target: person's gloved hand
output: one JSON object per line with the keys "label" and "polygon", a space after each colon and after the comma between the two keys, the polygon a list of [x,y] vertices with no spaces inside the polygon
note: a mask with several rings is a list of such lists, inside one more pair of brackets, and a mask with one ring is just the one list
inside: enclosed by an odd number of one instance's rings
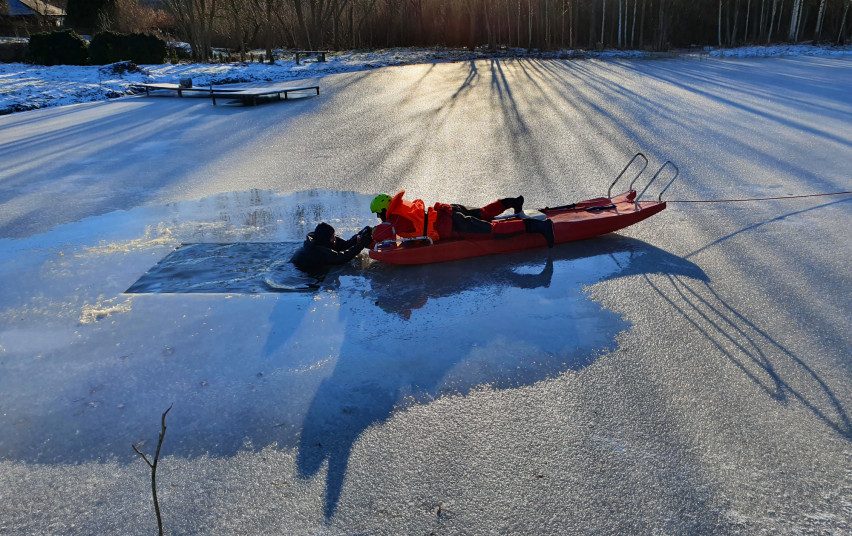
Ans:
{"label": "person's gloved hand", "polygon": [[357,236],[357,243],[362,247],[369,247],[372,241],[371,236],[372,232],[371,228],[367,227],[357,233],[356,238]]}
{"label": "person's gloved hand", "polygon": [[396,240],[396,235],[393,227],[390,223],[386,222],[378,225],[372,230],[371,237],[373,241],[378,243],[387,240]]}

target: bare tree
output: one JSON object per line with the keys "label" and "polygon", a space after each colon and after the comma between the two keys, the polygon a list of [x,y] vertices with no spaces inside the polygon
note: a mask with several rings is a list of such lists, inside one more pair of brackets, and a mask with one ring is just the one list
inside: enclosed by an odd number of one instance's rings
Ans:
{"label": "bare tree", "polygon": [[240,55],[240,61],[246,61],[247,44],[255,40],[263,24],[262,12],[259,0],[225,0],[225,6],[230,24],[230,29],[232,36],[237,42]]}
{"label": "bare tree", "polygon": [[163,0],[173,15],[176,22],[183,31],[192,47],[193,58],[202,61],[207,61],[211,58],[212,50],[212,27],[218,13],[218,7],[217,0]]}

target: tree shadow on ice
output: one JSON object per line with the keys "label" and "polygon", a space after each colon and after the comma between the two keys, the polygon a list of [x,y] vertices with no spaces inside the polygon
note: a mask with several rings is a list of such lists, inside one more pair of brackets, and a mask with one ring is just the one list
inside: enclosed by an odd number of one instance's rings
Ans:
{"label": "tree shadow on ice", "polygon": [[[780,404],[786,404],[793,398],[832,430],[847,440],[852,440],[852,423],[841,401],[830,386],[805,359],[784,345],[766,329],[731,304],[706,280],[700,280],[700,284],[695,284],[675,274],[667,274],[664,280],[656,283],[644,274],[645,282],[697,331],[720,352],[758,388]],[[701,253],[743,233],[802,214],[847,202],[847,198],[789,212],[746,226],[719,238],[686,255],[685,259],[693,258]],[[836,340],[831,343],[837,347],[848,346],[848,341]],[[804,315],[803,304],[798,303],[799,314]],[[778,288],[776,296],[783,300],[782,290]],[[796,373],[784,373],[786,368]],[[793,258],[791,253],[786,258]]]}
{"label": "tree shadow on ice", "polygon": [[[326,282],[326,293],[336,287],[340,306],[333,321],[346,327],[333,371],[320,382],[303,418],[299,435],[297,466],[301,477],[313,477],[327,461],[325,515],[332,517],[339,502],[351,449],[365,429],[385,421],[398,409],[447,395],[464,395],[478,387],[500,389],[530,385],[568,371],[578,371],[615,346],[615,336],[630,326],[619,316],[589,299],[582,287],[605,280],[640,274],[657,273],[706,281],[706,275],[697,265],[638,240],[615,235],[600,239],[564,245],[549,252],[527,252],[430,266],[401,268],[373,263],[362,272],[366,285],[348,291],[350,272],[341,272]],[[367,299],[352,299],[356,295]]]}
{"label": "tree shadow on ice", "polygon": [[[785,405],[792,399],[797,401],[822,422],[846,440],[852,440],[852,424],[841,401],[822,377],[801,357],[783,345],[767,330],[762,328],[742,312],[733,306],[706,281],[696,285],[677,276],[667,275],[663,282],[655,282],[645,276],[646,283],[656,292],[702,336],[720,352],[760,390],[778,403]],[[791,365],[804,374],[789,375],[782,371]]]}

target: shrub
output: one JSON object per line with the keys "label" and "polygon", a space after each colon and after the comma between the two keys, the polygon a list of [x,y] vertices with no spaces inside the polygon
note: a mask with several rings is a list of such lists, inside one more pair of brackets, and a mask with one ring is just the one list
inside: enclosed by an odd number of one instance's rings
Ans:
{"label": "shrub", "polygon": [[68,0],[66,4],[66,25],[80,30],[86,34],[96,27],[102,14],[107,13],[111,10],[114,0]]}
{"label": "shrub", "polygon": [[0,62],[21,62],[26,61],[28,46],[26,42],[0,42]]}
{"label": "shrub", "polygon": [[125,34],[110,32],[102,32],[95,35],[89,48],[89,56],[91,64],[108,64],[128,60],[138,64],[156,64],[163,63],[167,54],[166,42],[155,36],[135,33]]}
{"label": "shrub", "polygon": [[172,60],[173,63],[177,63],[182,60],[192,60],[192,51],[190,45],[186,43],[176,42],[171,42],[167,44],[168,55]]}
{"label": "shrub", "polygon": [[36,64],[47,65],[83,65],[87,63],[87,45],[84,39],[72,30],[65,30],[53,32],[39,33],[31,35],[28,48],[29,61]]}

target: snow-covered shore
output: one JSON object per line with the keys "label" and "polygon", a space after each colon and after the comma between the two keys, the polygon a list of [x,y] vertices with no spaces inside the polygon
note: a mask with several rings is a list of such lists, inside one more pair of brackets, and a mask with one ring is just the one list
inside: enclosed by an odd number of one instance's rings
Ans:
{"label": "snow-covered shore", "polygon": [[[632,50],[614,50],[594,51],[566,50],[543,53],[530,53],[523,49],[511,49],[494,52],[425,48],[399,48],[364,52],[331,53],[326,62],[309,62],[298,65],[293,60],[280,60],[273,64],[247,63],[203,64],[194,63],[147,65],[138,73],[114,74],[107,68],[96,66],[40,66],[18,63],[0,64],[0,114],[47,107],[104,100],[134,93],[133,84],[141,82],[176,82],[183,77],[191,77],[196,85],[237,83],[277,82],[399,65],[467,61],[476,59],[529,57],[555,59],[576,59],[585,58],[606,59],[655,57],[651,53]],[[852,56],[852,47],[837,47],[802,45],[778,45],[774,46],[711,50],[710,57],[763,57],[789,55]]]}
{"label": "snow-covered shore", "polygon": [[742,58],[751,57],[808,56],[818,56],[833,57],[848,56],[852,55],[852,46],[820,46],[796,44],[781,44],[769,46],[747,46],[732,48],[711,49],[708,56],[725,58],[732,57]]}

